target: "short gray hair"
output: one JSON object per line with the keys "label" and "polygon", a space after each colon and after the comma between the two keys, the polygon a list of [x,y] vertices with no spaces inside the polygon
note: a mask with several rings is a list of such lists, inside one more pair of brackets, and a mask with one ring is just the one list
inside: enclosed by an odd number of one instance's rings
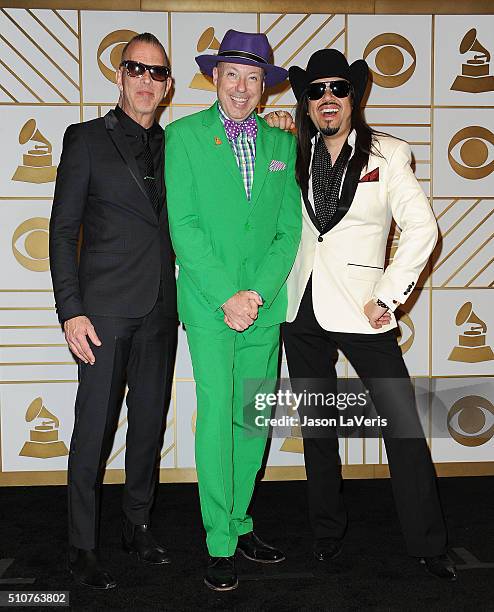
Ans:
{"label": "short gray hair", "polygon": [[163,53],[165,59],[165,63],[169,66],[169,61],[164,47],[157,37],[154,34],[147,32],[141,33],[135,36],[129,41],[127,42],[122,51],[122,61],[126,60],[126,56],[131,45],[135,43],[140,42],[156,46],[156,47],[160,48]]}

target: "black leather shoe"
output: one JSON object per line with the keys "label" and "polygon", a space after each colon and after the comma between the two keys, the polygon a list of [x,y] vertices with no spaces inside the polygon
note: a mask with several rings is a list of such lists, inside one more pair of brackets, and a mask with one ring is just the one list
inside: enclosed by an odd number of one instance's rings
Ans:
{"label": "black leather shoe", "polygon": [[116,587],[116,582],[108,572],[100,566],[98,555],[96,550],[84,550],[70,546],[68,561],[68,569],[77,583],[95,589],[110,589]]}
{"label": "black leather shoe", "polygon": [[156,542],[151,532],[148,524],[135,525],[128,520],[125,516],[123,520],[122,537],[122,545],[124,550],[130,554],[135,554],[139,561],[149,564],[155,565],[171,563],[164,548]]}
{"label": "black leather shoe", "polygon": [[451,581],[457,581],[457,575],[456,568],[452,561],[445,555],[440,556],[424,557],[420,559],[420,563],[424,566],[426,572],[440,579]]}
{"label": "black leather shoe", "polygon": [[277,563],[285,560],[285,555],[279,550],[263,542],[254,532],[250,532],[250,533],[239,536],[236,550],[243,554],[243,556],[252,561],[263,563]]}
{"label": "black leather shoe", "polygon": [[342,550],[342,541],[338,539],[334,538],[321,538],[316,540],[313,550],[314,556],[318,561],[325,562],[333,560],[337,558],[340,554]]}
{"label": "black leather shoe", "polygon": [[209,559],[206,574],[204,578],[204,583],[211,589],[217,591],[227,591],[236,589],[238,586],[238,579],[235,567],[235,562],[233,557],[209,557]]}

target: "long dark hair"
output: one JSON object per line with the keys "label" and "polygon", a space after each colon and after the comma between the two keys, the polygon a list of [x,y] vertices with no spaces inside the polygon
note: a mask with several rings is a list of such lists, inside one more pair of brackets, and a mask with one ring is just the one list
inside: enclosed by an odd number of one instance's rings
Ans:
{"label": "long dark hair", "polygon": [[[317,130],[308,114],[308,97],[304,94],[298,102],[296,109],[295,122],[297,130],[297,146],[296,177],[303,194],[307,196],[310,172],[311,150],[311,139],[316,135]],[[382,157],[374,142],[374,136],[383,134],[374,130],[366,123],[360,105],[355,105],[352,91],[351,96],[352,109],[351,120],[351,126],[356,132],[356,140],[354,158],[355,162],[363,168],[367,165],[370,153]]]}

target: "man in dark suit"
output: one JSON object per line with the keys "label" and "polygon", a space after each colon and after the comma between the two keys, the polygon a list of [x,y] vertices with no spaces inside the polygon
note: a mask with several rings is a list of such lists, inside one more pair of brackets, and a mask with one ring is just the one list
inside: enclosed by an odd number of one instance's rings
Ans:
{"label": "man in dark suit", "polygon": [[[97,551],[98,539],[100,486],[127,381],[128,428],[126,450],[126,478],[123,501],[123,546],[144,562],[158,564],[169,562],[166,552],[154,539],[149,529],[149,515],[153,500],[166,412],[170,397],[177,338],[176,290],[172,250],[169,236],[163,173],[164,134],[162,129],[155,121],[155,111],[171,86],[169,63],[163,46],[152,34],[140,34],[130,41],[123,51],[121,64],[116,74],[120,97],[117,107],[102,118],[71,126],[66,130],[56,184],[50,227],[50,247],[51,269],[57,311],[70,349],[78,360],[79,380],[68,470],[69,531],[69,569],[78,582],[90,587],[104,589],[115,587],[116,582],[100,564]],[[82,239],[79,262],[77,252],[81,225]]]}

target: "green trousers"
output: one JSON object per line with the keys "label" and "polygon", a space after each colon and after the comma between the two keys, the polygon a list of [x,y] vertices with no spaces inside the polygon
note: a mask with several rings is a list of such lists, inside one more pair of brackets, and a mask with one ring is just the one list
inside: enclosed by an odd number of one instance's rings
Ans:
{"label": "green trousers", "polygon": [[[270,392],[274,391],[278,364],[279,340],[279,324],[265,328],[253,326],[241,334],[226,326],[220,331],[187,325],[186,330],[196,384],[197,412],[195,451],[202,517],[207,536],[207,545],[210,556],[223,557],[234,555],[236,549],[238,536],[253,531],[252,519],[247,513],[255,483],[256,475],[261,465],[266,443],[267,427],[254,427],[252,401],[258,391]],[[244,420],[244,408],[249,402],[251,407],[247,409],[249,416]]]}

